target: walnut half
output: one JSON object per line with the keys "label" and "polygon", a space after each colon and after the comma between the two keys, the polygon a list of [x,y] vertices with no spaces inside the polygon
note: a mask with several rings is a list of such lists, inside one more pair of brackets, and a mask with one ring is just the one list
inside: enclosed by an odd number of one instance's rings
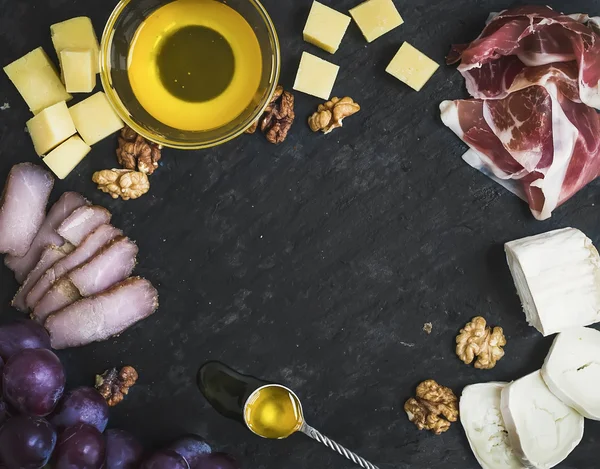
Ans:
{"label": "walnut half", "polygon": [[147,140],[138,134],[132,129],[125,125],[118,139],[118,147],[116,153],[119,164],[123,167],[130,170],[136,170],[144,173],[150,175],[158,168],[158,162],[161,158],[161,146]]}
{"label": "walnut half", "polygon": [[119,371],[115,368],[107,370],[102,375],[96,375],[96,380],[95,387],[111,407],[116,405],[121,402],[128,393],[130,388],[135,384],[138,378],[138,373],[132,366],[125,366]]}
{"label": "walnut half", "polygon": [[477,316],[462,329],[456,338],[456,353],[461,360],[466,364],[471,364],[477,356],[474,366],[478,369],[489,369],[494,368],[496,364],[504,355],[504,351],[502,347],[506,345],[506,339],[501,327],[490,328],[483,317]]}
{"label": "walnut half", "polygon": [[404,409],[408,416],[409,420],[415,424],[419,430],[429,430],[438,435],[448,430],[453,422],[458,421],[458,399],[454,393],[450,388],[440,385],[435,381],[430,379],[423,382],[418,385],[416,391],[416,397],[408,399],[404,405]]}
{"label": "walnut half", "polygon": [[147,174],[126,169],[112,169],[99,171],[93,174],[92,181],[98,185],[98,189],[110,195],[115,199],[121,197],[123,200],[136,199],[148,192],[150,185]]}
{"label": "walnut half", "polygon": [[360,111],[360,106],[352,98],[348,97],[341,98],[333,97],[330,101],[318,106],[318,110],[309,118],[308,122],[310,127],[313,132],[321,131],[326,134],[337,128],[342,127],[342,123],[343,119],[352,115]]}

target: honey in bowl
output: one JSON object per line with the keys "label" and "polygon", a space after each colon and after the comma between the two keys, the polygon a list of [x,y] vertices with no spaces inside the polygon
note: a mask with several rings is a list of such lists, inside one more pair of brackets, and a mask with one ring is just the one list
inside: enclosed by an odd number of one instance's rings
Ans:
{"label": "honey in bowl", "polygon": [[216,0],[176,0],[156,10],[140,25],[131,43],[128,60],[128,76],[134,94],[146,111],[165,125],[185,131],[206,131],[221,127],[234,120],[251,104],[259,87],[262,71],[262,57],[258,40],[248,22],[234,9]]}
{"label": "honey in bowl", "polygon": [[254,433],[265,438],[276,439],[286,438],[299,430],[303,422],[303,418],[301,406],[297,397],[290,391],[286,388],[278,385],[268,385],[258,389],[250,396],[245,405],[244,414],[244,419],[247,425]]}

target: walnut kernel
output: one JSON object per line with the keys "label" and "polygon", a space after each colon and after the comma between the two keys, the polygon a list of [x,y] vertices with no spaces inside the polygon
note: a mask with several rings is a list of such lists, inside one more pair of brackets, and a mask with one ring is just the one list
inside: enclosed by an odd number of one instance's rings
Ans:
{"label": "walnut kernel", "polygon": [[259,126],[270,143],[277,144],[283,142],[286,138],[295,118],[294,105],[294,96],[289,92],[285,91],[280,84],[276,89],[272,98],[265,110],[262,116],[247,129],[245,133],[254,134]]}
{"label": "walnut kernel", "polygon": [[426,380],[418,385],[416,391],[416,397],[408,399],[404,405],[404,409],[408,416],[409,420],[415,424],[419,430],[429,430],[438,435],[448,430],[452,422],[456,422],[458,418],[458,399],[454,393],[450,388],[440,385],[435,380]]}
{"label": "walnut kernel", "polygon": [[150,175],[158,168],[158,162],[161,158],[161,146],[147,140],[143,137],[127,126],[124,126],[118,139],[119,145],[116,153],[119,164],[125,168],[131,170],[136,170],[144,173]]}
{"label": "walnut kernel", "polygon": [[125,366],[119,371],[115,368],[107,370],[101,375],[97,375],[95,387],[107,402],[109,406],[114,406],[121,402],[128,393],[130,388],[135,384],[138,378],[138,373],[132,366]]}
{"label": "walnut kernel", "polygon": [[506,339],[501,327],[490,328],[483,317],[477,316],[463,328],[456,338],[456,353],[461,360],[466,364],[471,364],[476,356],[477,358],[474,364],[475,368],[482,369],[489,369],[494,368],[496,364],[504,355],[504,351],[502,347],[506,345]]}
{"label": "walnut kernel", "polygon": [[123,200],[136,199],[148,192],[150,185],[147,174],[126,169],[112,169],[99,171],[93,174],[92,181],[98,185],[98,189],[110,195],[115,199],[121,197]]}
{"label": "walnut kernel", "polygon": [[310,127],[313,132],[321,131],[326,134],[337,128],[342,127],[344,118],[348,117],[360,111],[360,106],[352,98],[348,97],[341,98],[334,97],[330,101],[318,106],[318,110],[309,118],[308,122]]}

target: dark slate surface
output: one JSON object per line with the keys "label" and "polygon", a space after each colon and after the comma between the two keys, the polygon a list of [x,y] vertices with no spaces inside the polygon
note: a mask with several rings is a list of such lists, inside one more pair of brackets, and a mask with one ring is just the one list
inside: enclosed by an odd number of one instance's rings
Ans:
{"label": "dark slate surface", "polygon": [[[153,280],[162,295],[159,312],[117,339],[59,354],[67,368],[70,385],[91,384],[94,374],[112,365],[132,364],[142,377],[125,402],[113,410],[110,426],[126,428],[141,436],[149,447],[157,447],[185,431],[203,434],[218,448],[235,454],[247,469],[353,468],[349,462],[299,434],[284,441],[264,441],[213,412],[195,388],[196,369],[207,359],[220,359],[243,371],[289,384],[302,398],[310,424],[385,468],[477,468],[459,423],[441,437],[415,430],[401,408],[419,381],[431,377],[459,392],[465,385],[477,382],[515,379],[540,367],[551,342],[526,325],[503,255],[503,242],[567,225],[580,228],[600,246],[598,207],[600,182],[591,183],[547,222],[536,222],[522,202],[467,166],[459,158],[465,148],[441,123],[437,112],[440,100],[465,96],[463,80],[453,67],[442,66],[422,92],[415,93],[383,71],[404,39],[442,63],[451,43],[472,40],[480,31],[489,12],[510,6],[511,1],[424,0],[396,2],[407,23],[368,46],[353,23],[338,53],[332,57],[302,41],[302,29],[311,1],[265,0],[280,34],[283,51],[283,84],[290,88],[303,49],[342,65],[334,93],[354,97],[364,109],[329,136],[313,135],[304,122],[320,100],[297,94],[297,121],[286,143],[274,147],[259,136],[245,136],[214,150],[190,153],[165,150],[162,168],[151,178],[151,193],[138,201],[114,201],[92,187],[91,172],[115,165],[116,136],[98,144],[68,180],[56,183],[53,200],[66,190],[75,190],[113,211],[114,223],[140,244],[139,274]],[[0,65],[4,65],[40,45],[54,56],[49,34],[49,25],[76,15],[90,15],[99,33],[116,1],[54,0],[0,0]],[[452,352],[457,330],[477,313],[505,329],[508,339],[505,357],[493,371],[478,371],[461,363]],[[30,113],[4,74],[0,74],[0,104],[8,102],[11,109],[0,112],[0,181],[14,163],[37,160],[24,127]],[[596,468],[600,423],[587,421],[584,441],[560,468]],[[17,287],[8,269],[0,268],[0,309],[3,321],[19,315],[7,306]],[[600,1],[550,1],[555,8],[600,15]],[[343,12],[359,2],[355,0],[325,1]],[[421,330],[425,322],[433,322],[433,333],[428,336]]]}

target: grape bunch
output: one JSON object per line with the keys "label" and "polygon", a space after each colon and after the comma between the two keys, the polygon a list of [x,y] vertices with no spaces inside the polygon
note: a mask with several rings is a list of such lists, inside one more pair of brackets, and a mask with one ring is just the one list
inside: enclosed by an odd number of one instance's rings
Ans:
{"label": "grape bunch", "polygon": [[2,396],[0,400],[0,469],[40,469],[48,464],[55,469],[241,469],[235,459],[225,453],[213,452],[209,444],[198,435],[185,435],[163,449],[147,455],[140,443],[133,435],[123,430],[107,429],[109,409],[107,402],[93,387],[80,387],[65,393],[65,371],[59,359],[50,349],[49,336],[43,327],[34,321],[21,321],[0,327],[0,364]]}

